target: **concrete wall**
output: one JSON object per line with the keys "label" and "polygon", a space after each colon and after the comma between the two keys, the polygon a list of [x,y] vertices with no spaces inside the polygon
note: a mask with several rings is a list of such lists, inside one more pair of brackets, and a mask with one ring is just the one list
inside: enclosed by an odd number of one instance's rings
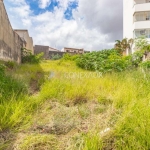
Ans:
{"label": "concrete wall", "polygon": [[14,30],[26,43],[25,48],[32,51],[33,54],[33,41],[32,37],[29,36],[28,30],[21,30],[17,29],[19,30]]}
{"label": "concrete wall", "polygon": [[34,54],[38,54],[42,52],[44,53],[44,56],[42,56],[46,59],[49,59],[49,46],[35,45],[34,48]]}
{"label": "concrete wall", "polygon": [[3,60],[7,61],[8,60],[15,61],[19,63],[21,62],[21,49],[23,45],[23,41],[21,39],[13,30],[9,21],[7,13],[3,2],[0,0],[0,59]]}
{"label": "concrete wall", "polygon": [[133,13],[134,1],[132,0],[123,0],[123,38],[129,38],[127,39],[133,38],[133,30],[134,32],[133,26],[133,22],[134,24],[133,19]]}

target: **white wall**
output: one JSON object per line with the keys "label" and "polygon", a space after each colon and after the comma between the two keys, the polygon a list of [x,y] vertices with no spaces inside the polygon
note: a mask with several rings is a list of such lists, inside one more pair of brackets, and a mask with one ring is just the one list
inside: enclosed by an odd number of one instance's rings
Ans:
{"label": "white wall", "polygon": [[133,13],[134,1],[132,0],[123,0],[123,38],[129,38],[127,39],[133,38]]}
{"label": "white wall", "polygon": [[134,6],[134,12],[148,11],[150,10],[150,3],[144,3],[142,4],[138,4]]}

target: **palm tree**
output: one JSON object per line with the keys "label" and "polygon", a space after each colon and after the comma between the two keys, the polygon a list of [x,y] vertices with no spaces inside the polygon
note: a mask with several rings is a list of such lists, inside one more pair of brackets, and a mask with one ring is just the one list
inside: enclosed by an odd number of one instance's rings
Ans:
{"label": "palm tree", "polygon": [[116,40],[116,43],[114,47],[120,54],[125,55],[127,54],[127,50],[129,54],[130,52],[131,54],[131,50],[134,40],[133,39],[129,39],[129,40],[126,38],[125,37],[122,41],[118,40]]}

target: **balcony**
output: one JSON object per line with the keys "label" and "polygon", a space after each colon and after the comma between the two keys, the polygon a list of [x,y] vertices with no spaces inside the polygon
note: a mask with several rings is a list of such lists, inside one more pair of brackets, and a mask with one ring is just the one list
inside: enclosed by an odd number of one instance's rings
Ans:
{"label": "balcony", "polygon": [[139,30],[134,30],[134,38],[143,37],[144,37],[150,40],[150,29],[137,29]]}
{"label": "balcony", "polygon": [[150,1],[150,0],[134,0],[134,4],[138,4],[149,3]]}
{"label": "balcony", "polygon": [[134,22],[145,21],[150,21],[150,11],[145,11],[147,12],[141,11],[143,12],[136,12],[133,17],[134,18]]}
{"label": "balcony", "polygon": [[149,29],[150,27],[150,20],[148,21],[149,20],[145,21],[142,21],[134,22],[133,27],[133,29]]}
{"label": "balcony", "polygon": [[136,12],[149,11],[150,11],[150,3],[141,3],[143,4],[138,4],[134,5],[133,12],[133,14]]}

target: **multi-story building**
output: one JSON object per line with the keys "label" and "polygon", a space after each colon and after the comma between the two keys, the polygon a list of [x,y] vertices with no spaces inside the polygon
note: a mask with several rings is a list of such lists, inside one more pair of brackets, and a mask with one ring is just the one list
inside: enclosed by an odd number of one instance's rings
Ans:
{"label": "multi-story building", "polygon": [[[150,0],[123,0],[123,38],[127,38],[129,39],[133,38],[134,39],[140,37],[146,37],[149,42],[150,40]],[[135,46],[133,44],[133,47],[131,51],[127,51],[127,54],[132,53],[136,50]]]}

